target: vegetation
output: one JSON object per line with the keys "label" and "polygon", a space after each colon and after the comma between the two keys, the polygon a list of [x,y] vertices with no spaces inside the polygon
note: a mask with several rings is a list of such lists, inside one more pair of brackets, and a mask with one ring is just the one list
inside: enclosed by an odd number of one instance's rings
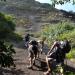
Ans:
{"label": "vegetation", "polygon": [[12,20],[11,16],[3,15],[5,14],[0,13],[0,39],[4,39],[9,36],[7,35],[15,30],[15,25],[12,21]]}
{"label": "vegetation", "polygon": [[15,52],[15,51],[12,44],[9,44],[11,43],[7,41],[19,41],[21,37],[13,31],[15,31],[16,24],[15,26],[15,22],[14,24],[13,20],[12,16],[8,15],[3,15],[5,14],[0,13],[0,63],[1,67],[10,67],[12,64],[14,67],[13,55]]}
{"label": "vegetation", "polygon": [[[9,15],[5,15],[1,13],[0,14],[0,65],[3,67],[11,67],[9,66],[14,65],[13,56],[13,55],[15,52],[15,50],[14,50],[12,45],[6,43],[8,42],[5,41],[9,41],[11,40],[15,42],[16,40],[16,42],[22,40],[21,36],[19,35],[21,35],[21,31],[17,32],[19,31],[15,31],[15,28],[16,26],[13,21],[13,17]],[[41,12],[42,14],[45,13],[45,15],[46,15],[46,11],[48,16],[48,18],[44,18],[47,17],[45,16],[43,16],[43,20],[47,22],[48,20],[49,22],[51,18],[53,22],[58,19],[57,18],[57,17],[59,18],[57,14],[56,13],[55,11],[55,14],[53,10],[55,10],[52,5],[51,5],[44,3],[42,4],[38,2],[35,2],[35,0],[29,0],[31,1],[25,0],[27,1],[23,0],[22,1],[20,0],[15,0],[15,3],[14,1],[10,1],[2,3],[1,6],[7,6],[6,9],[6,10],[10,10],[7,12],[13,12],[11,13],[16,14],[17,9],[18,10],[22,12],[21,14],[23,14],[23,12],[26,16],[25,12],[26,13],[30,14],[28,12],[32,13],[31,12],[34,14],[39,13]],[[42,38],[46,38],[44,37],[48,38],[46,39],[49,45],[51,45],[52,44],[54,39],[64,40],[64,38],[66,38],[70,40],[71,40],[72,50],[71,49],[70,53],[67,54],[67,58],[69,58],[70,59],[75,57],[75,38],[74,40],[75,36],[75,25],[74,23],[70,23],[69,21],[67,22],[63,22],[56,24],[52,25],[54,24],[49,25],[44,27],[41,33],[42,33]],[[27,25],[31,24],[31,21],[29,19],[25,19],[25,15],[24,17],[20,18],[22,17],[16,19],[15,21],[17,25],[17,27],[20,25],[26,28],[25,25]],[[59,4],[63,4],[70,1],[71,0],[52,0],[52,3],[53,5],[61,3]],[[35,34],[35,37],[38,37],[36,38],[40,37],[40,33],[35,33]],[[73,73],[69,73],[66,75],[73,75]],[[21,16],[19,14],[15,15],[18,17],[17,15]],[[3,1],[8,1],[6,0],[0,0]],[[50,12],[50,14],[48,14],[49,10]],[[32,33],[32,35],[33,37],[34,35],[33,35],[34,33]],[[59,14],[58,11],[57,13]],[[50,15],[52,16],[49,16]],[[55,17],[56,16],[56,19]],[[20,34],[17,34],[18,33]]]}
{"label": "vegetation", "polygon": [[[12,40],[14,39],[12,38],[17,38],[13,36],[18,35],[19,38],[21,38],[19,35],[14,32],[15,30],[16,25],[15,24],[13,21],[13,17],[9,15],[5,15],[1,13],[0,14],[0,40]],[[17,39],[13,40],[15,41],[17,41]]]}
{"label": "vegetation", "polygon": [[61,65],[60,65],[58,66],[57,67],[53,69],[52,74],[55,75],[56,75],[60,73],[60,75],[61,75],[62,72],[64,75],[75,75],[75,72],[72,72],[68,70],[63,69],[66,67]]}
{"label": "vegetation", "polygon": [[55,4],[62,4],[60,5],[67,3],[67,2],[71,2],[71,3],[75,4],[75,0],[50,0],[52,1],[52,5],[55,6]]}
{"label": "vegetation", "polygon": [[15,52],[14,48],[13,50],[13,45],[7,45],[7,42],[6,45],[4,41],[0,41],[0,63],[1,67],[10,67],[11,65],[15,66],[14,63],[13,59],[13,55]]}
{"label": "vegetation", "polygon": [[51,45],[52,44],[54,39],[64,40],[66,38],[70,40],[71,41],[72,49],[70,53],[68,54],[67,55],[68,58],[74,58],[75,56],[74,52],[75,54],[75,38],[74,40],[75,36],[75,24],[68,21],[69,22],[64,22],[52,25],[49,25],[43,28],[42,35],[42,37],[46,37],[47,39],[48,44]]}

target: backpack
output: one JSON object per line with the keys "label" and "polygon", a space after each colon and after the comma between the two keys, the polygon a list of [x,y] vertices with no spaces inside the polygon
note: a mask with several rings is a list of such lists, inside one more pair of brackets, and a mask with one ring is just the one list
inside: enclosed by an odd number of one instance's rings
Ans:
{"label": "backpack", "polygon": [[60,46],[61,50],[65,51],[63,52],[65,53],[69,53],[71,49],[71,46],[69,42],[68,41],[64,41]]}
{"label": "backpack", "polygon": [[31,45],[38,45],[38,42],[34,40],[32,40],[31,43]]}
{"label": "backpack", "polygon": [[37,45],[33,45],[32,48],[33,51],[35,55],[37,54],[38,50],[38,49]]}
{"label": "backpack", "polygon": [[30,37],[28,33],[25,37],[25,41],[29,41]]}
{"label": "backpack", "polygon": [[57,55],[56,60],[58,63],[63,62],[64,62],[65,57],[66,53],[69,53],[71,49],[71,45],[70,45],[69,41],[65,40],[67,41],[63,41],[60,45],[60,49],[58,49],[57,53],[56,57]]}

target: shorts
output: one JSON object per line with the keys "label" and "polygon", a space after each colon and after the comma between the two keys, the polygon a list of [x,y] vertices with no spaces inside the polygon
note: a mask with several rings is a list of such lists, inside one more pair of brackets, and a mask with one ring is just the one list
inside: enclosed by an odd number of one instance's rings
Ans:
{"label": "shorts", "polygon": [[33,59],[34,57],[34,56],[33,52],[29,51],[29,57]]}

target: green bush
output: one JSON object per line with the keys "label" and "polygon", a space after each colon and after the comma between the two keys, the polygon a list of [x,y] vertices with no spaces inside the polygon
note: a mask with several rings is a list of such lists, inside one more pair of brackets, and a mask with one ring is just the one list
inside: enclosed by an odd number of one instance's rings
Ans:
{"label": "green bush", "polygon": [[75,72],[71,72],[69,71],[64,74],[65,75],[75,75]]}
{"label": "green bush", "polygon": [[16,33],[15,32],[15,28],[16,26],[13,19],[14,17],[10,15],[6,15],[2,13],[0,13],[0,40],[5,40],[10,41],[8,40],[17,42],[23,39],[22,38],[22,37]]}
{"label": "green bush", "polygon": [[0,39],[5,39],[9,34],[10,33],[14,31],[15,30],[15,26],[17,26],[13,23],[12,18],[11,16],[5,15],[1,13],[0,14]]}
{"label": "green bush", "polygon": [[[42,35],[42,37],[46,37],[47,39],[48,44],[51,45],[53,43],[54,39],[63,40],[66,38],[71,41],[71,43],[72,49],[74,48],[75,49],[75,24],[70,22],[63,22],[61,23],[56,24],[52,25],[49,25],[43,28],[41,33]],[[75,50],[70,50],[72,51],[68,54],[67,53],[67,58],[74,58],[75,56]]]}
{"label": "green bush", "polygon": [[14,66],[15,65],[14,62],[13,58],[13,54],[16,53],[14,49],[13,50],[13,45],[9,45],[5,44],[5,42],[4,41],[0,41],[0,63],[1,67],[9,67],[13,65]]}
{"label": "green bush", "polygon": [[75,58],[75,48],[74,49],[70,49],[72,50],[66,55],[66,58],[70,59]]}
{"label": "green bush", "polygon": [[21,35],[14,33],[10,33],[8,37],[7,38],[8,41],[13,41],[15,43],[22,41],[23,39],[21,36]]}
{"label": "green bush", "polygon": [[60,40],[60,35],[62,38],[64,34],[68,34],[67,35],[71,33],[71,31],[73,35],[73,32],[72,32],[75,28],[74,24],[72,23],[64,22],[62,23],[55,24],[53,25],[49,25],[43,28],[42,32],[42,36],[46,36],[48,38],[46,39],[51,39],[51,40],[59,37]]}

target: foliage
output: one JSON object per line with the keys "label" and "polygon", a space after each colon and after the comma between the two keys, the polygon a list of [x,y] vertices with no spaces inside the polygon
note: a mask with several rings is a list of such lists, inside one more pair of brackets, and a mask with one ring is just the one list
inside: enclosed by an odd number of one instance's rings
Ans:
{"label": "foliage", "polygon": [[64,68],[67,67],[63,64],[64,65],[58,64],[57,67],[54,68],[52,72],[52,75],[63,75],[61,74],[66,75],[75,75],[75,72],[73,72]]}
{"label": "foliage", "polygon": [[64,74],[67,75],[75,75],[75,72],[72,72],[68,71]]}
{"label": "foliage", "polygon": [[62,4],[60,5],[67,3],[67,2],[71,2],[71,3],[75,4],[75,0],[50,0],[52,1],[52,5],[55,6],[55,4]]}
{"label": "foliage", "polygon": [[75,24],[73,23],[67,22],[64,22],[60,23],[48,26],[44,27],[42,32],[40,33],[42,33],[42,37],[46,37],[47,39],[48,44],[51,45],[53,43],[54,39],[64,40],[66,38],[70,40],[71,42],[72,49],[70,53],[68,55],[67,53],[67,58],[74,58],[75,56]]}
{"label": "foliage", "polygon": [[15,29],[15,25],[12,20],[12,17],[8,15],[3,15],[5,14],[0,13],[0,39],[5,39],[8,35],[10,33],[14,31]]}
{"label": "foliage", "polygon": [[18,41],[22,40],[22,37],[13,31],[15,31],[15,29],[16,26],[13,19],[14,17],[10,15],[6,15],[2,13],[0,13],[0,40],[7,40],[14,41],[18,42]]}
{"label": "foliage", "polygon": [[16,25],[15,24],[13,21],[13,17],[9,15],[7,15],[0,13],[0,65],[3,67],[9,67],[13,65],[14,67],[14,62],[13,55],[15,52],[14,47],[13,49],[13,45],[7,44],[6,41],[16,41],[16,42],[22,39],[20,36],[21,35],[19,35],[14,32],[15,30]]}
{"label": "foliage", "polygon": [[6,45],[5,42],[1,41],[0,42],[0,65],[3,67],[11,67],[9,66],[14,65],[13,57],[13,53],[15,53],[15,50],[13,49],[13,45]]}
{"label": "foliage", "polygon": [[75,48],[71,50],[66,56],[69,60],[70,59],[75,58]]}
{"label": "foliage", "polygon": [[47,38],[48,39],[52,39],[50,40],[54,39],[58,38],[58,37],[63,35],[65,33],[66,34],[73,30],[74,30],[75,27],[74,24],[66,22],[64,22],[62,23],[54,24],[53,26],[53,24],[49,26],[44,27],[43,32],[42,31],[43,36],[46,36]]}
{"label": "foliage", "polygon": [[23,39],[19,34],[15,33],[10,33],[8,37],[6,38],[8,42],[9,41],[13,41],[15,43],[22,41]]}

